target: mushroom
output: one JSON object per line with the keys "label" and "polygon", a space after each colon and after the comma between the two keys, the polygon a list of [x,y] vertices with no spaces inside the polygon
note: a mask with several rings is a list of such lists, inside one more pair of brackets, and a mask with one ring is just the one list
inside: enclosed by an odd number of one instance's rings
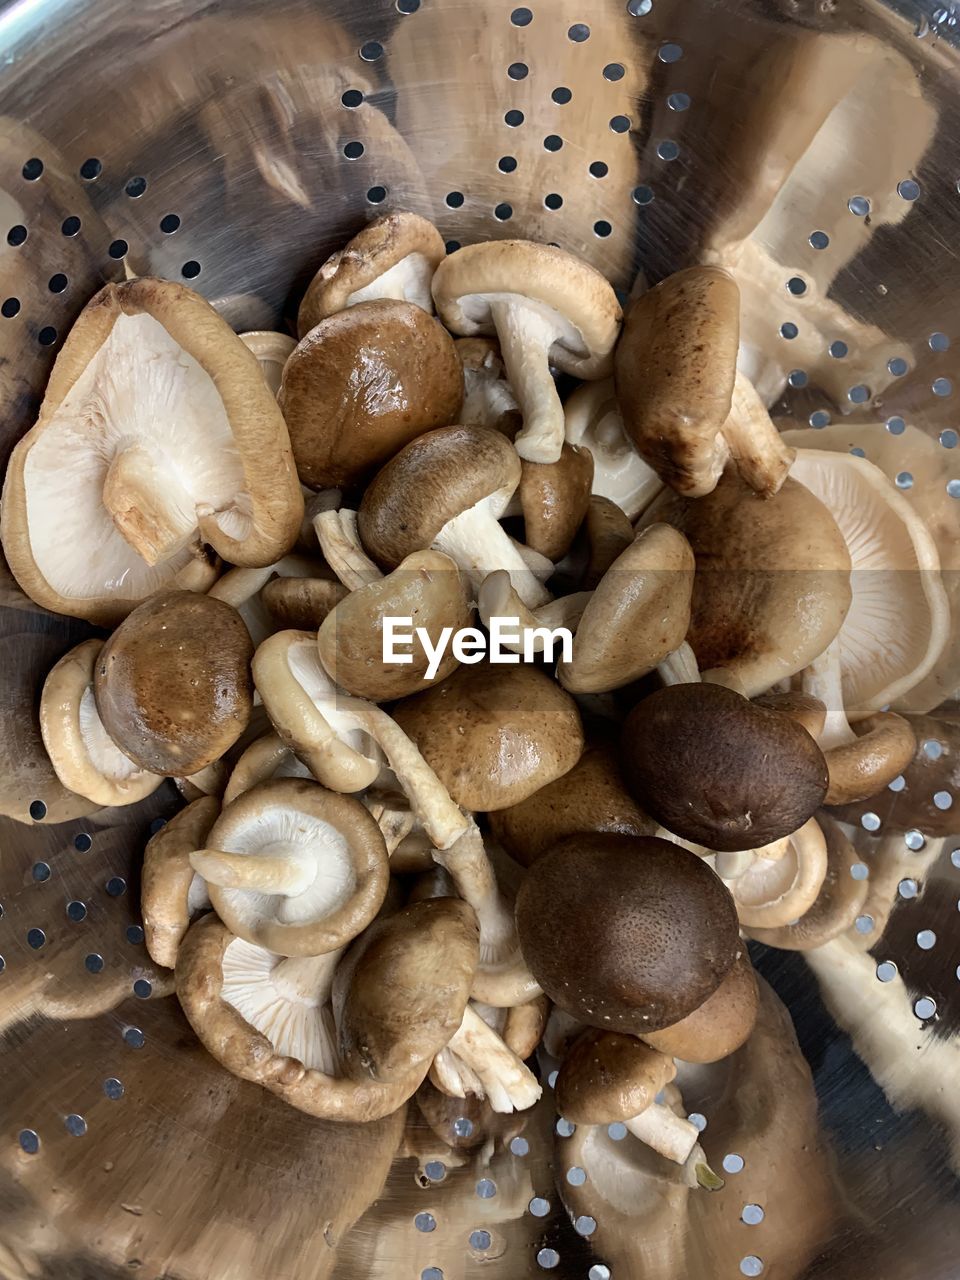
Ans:
{"label": "mushroom", "polygon": [[230,769],[225,759],[219,759],[191,775],[174,776],[173,781],[180,794],[189,803],[205,796],[221,797],[229,777]]}
{"label": "mushroom", "polygon": [[170,969],[175,967],[179,946],[193,919],[211,905],[206,883],[190,864],[190,853],[205,846],[210,831],[219,815],[220,805],[217,797],[207,796],[194,801],[168,821],[148,842],[144,851],[141,884],[141,907],[145,942],[149,956],[158,964]]}
{"label": "mushroom", "polygon": [[296,340],[284,333],[262,330],[256,330],[239,334],[240,339],[256,356],[265,380],[275,398],[280,388],[284,365],[296,346]]}
{"label": "mushroom", "polygon": [[563,840],[531,866],[517,896],[516,920],[523,955],[538,983],[557,1006],[592,1026],[642,1035],[676,1023],[701,1005],[717,989],[741,951],[734,902],[721,881],[699,857],[665,840],[608,833],[584,833]]}
{"label": "mushroom", "polygon": [[748,698],[769,691],[777,682],[799,672],[825,649],[838,633],[851,603],[850,552],[828,508],[794,477],[787,478],[777,495],[761,501],[730,468],[710,494],[695,501],[667,493],[643,513],[642,526],[657,521],[671,524],[687,536],[696,558],[691,625],[687,638],[703,670],[721,668],[741,681]]}
{"label": "mushroom", "polygon": [[[232,567],[206,592],[211,598],[221,600],[237,610],[244,622],[256,647],[277,629],[273,618],[264,601],[264,593],[273,581],[293,585],[301,581],[315,582],[315,576],[325,573],[325,566],[313,557],[291,554],[271,565],[255,568]],[[328,582],[327,587],[333,591],[338,584]]]}
{"label": "mushroom", "polygon": [[451,795],[464,809],[485,812],[514,805],[575,766],[583,750],[583,734],[579,714],[573,699],[543,672],[527,665],[463,665],[439,685],[401,701],[394,709],[395,720],[412,739]]}
{"label": "mushroom", "polygon": [[636,299],[628,310],[616,356],[616,390],[627,435],[658,476],[679,494],[691,498],[707,495],[716,487],[728,455],[732,458],[745,484],[765,497],[777,493],[787,474],[794,453],[783,442],[751,384],[736,368],[739,333],[739,291],[733,277],[719,267],[697,266],[678,272]]}
{"label": "mushroom", "polygon": [[713,994],[695,1010],[679,1021],[659,1031],[644,1033],[643,1040],[660,1053],[692,1063],[711,1063],[724,1059],[741,1047],[752,1032],[756,1021],[758,1002],[758,984],[748,953],[744,950]]}
{"label": "mushroom", "polygon": [[453,341],[437,320],[416,305],[398,300],[365,301],[328,317],[307,332],[285,364],[279,398],[301,479],[313,489],[359,485],[408,442],[426,431],[456,421],[463,399],[463,374]]}
{"label": "mushroom", "polygon": [[338,953],[285,958],[235,936],[212,913],[193,924],[180,945],[176,970],[177,994],[186,1017],[205,1048],[232,1074],[259,1084],[299,1110],[328,1120],[368,1122],[390,1114],[402,1105],[420,1083],[418,1075],[400,1084],[359,1083],[339,1076],[335,1050],[335,1034],[328,1002]]}
{"label": "mushroom", "polygon": [[392,570],[414,551],[431,548],[449,555],[477,587],[487,572],[506,569],[522,601],[533,608],[550,598],[498,521],[520,481],[521,463],[512,445],[504,436],[487,428],[456,426],[427,432],[406,446],[383,467],[365,491],[358,513],[358,528],[363,545],[380,565]]}
{"label": "mushroom", "polygon": [[464,400],[459,419],[461,424],[482,426],[499,431],[512,440],[518,432],[521,420],[517,403],[507,378],[498,343],[494,339],[482,337],[456,339],[455,346],[463,368],[465,389]]}
{"label": "mushroom", "polygon": [[250,717],[253,691],[249,666],[254,647],[239,614],[226,603],[191,592],[168,591],[156,595],[133,611],[106,642],[97,659],[94,674],[95,704],[104,728],[122,752],[142,768],[161,774],[190,775],[218,759],[241,735]]}
{"label": "mushroom", "polygon": [[643,460],[625,431],[612,378],[598,382],[585,383],[573,392],[564,404],[565,436],[567,443],[589,449],[594,461],[593,494],[608,499],[619,507],[630,521],[635,520],[664,487],[657,473]]}
{"label": "mushroom", "polygon": [[[440,640],[469,626],[473,614],[468,591],[455,563],[448,556],[430,550],[409,554],[391,574],[352,591],[322,620],[317,639],[321,663],[335,682],[349,693],[378,702],[407,696],[446,678],[459,664],[452,647],[440,650]],[[387,659],[388,624],[405,619],[412,639],[404,648],[401,659]],[[419,632],[426,629],[433,649],[428,653]]]}
{"label": "mushroom", "polygon": [[232,769],[223,794],[222,802],[224,807],[257,784],[275,777],[295,777],[308,778],[312,776],[307,766],[300,761],[293,751],[276,732],[268,731],[258,737],[241,753]]}
{"label": "mushroom", "polygon": [[587,381],[607,377],[612,369],[612,350],[619,334],[622,314],[613,289],[598,271],[573,255],[557,248],[528,241],[506,240],[471,245],[442,261],[433,279],[433,293],[439,315],[451,331],[465,335],[497,333],[510,383],[522,411],[524,424],[516,439],[517,452],[527,461],[549,463],[559,460],[564,437],[563,410],[551,373],[551,366]]}
{"label": "mushroom", "polygon": [[468,1003],[458,1029],[436,1056],[430,1069],[430,1080],[442,1091],[457,1097],[466,1097],[469,1093],[487,1100],[494,1112],[501,1113],[526,1110],[534,1105],[541,1096],[542,1089],[536,1078],[520,1059],[488,1025],[472,1006]]}
{"label": "mushroom", "polygon": [[622,739],[624,779],[641,807],[671,832],[714,850],[739,851],[771,844],[799,829],[822,803],[827,787],[827,768],[822,752],[806,730],[787,716],[748,701],[738,693],[716,683],[670,685],[649,695],[630,712],[624,725]]}
{"label": "mushroom", "polygon": [[595,495],[591,497],[583,528],[586,545],[585,562],[579,576],[583,590],[594,590],[611,565],[634,542],[635,532],[631,523],[622,510],[610,499]]}
{"label": "mushroom", "polygon": [[569,549],[588,509],[593,475],[593,461],[589,450],[564,443],[559,459],[554,463],[522,462],[520,483],[516,494],[524,523],[524,534],[527,545],[553,562],[561,559]]}
{"label": "mushroom", "polygon": [[811,818],[787,838],[786,848],[781,857],[771,858],[759,852],[742,873],[723,877],[734,898],[740,923],[747,928],[777,929],[799,920],[817,901],[827,873],[828,861],[825,838],[816,820]]}
{"label": "mushroom", "polygon": [[563,639],[557,640],[555,633],[559,628],[575,630],[591,597],[592,592],[578,592],[549,601],[535,610],[531,610],[523,603],[513,587],[508,573],[502,569],[486,575],[477,594],[477,606],[481,619],[488,630],[494,625],[493,619],[501,619],[517,625],[516,632],[507,628],[499,631],[499,646],[511,652],[540,654],[549,649],[552,655],[556,643],[563,649]]}
{"label": "mushroom", "polygon": [[355,590],[382,577],[382,572],[366,553],[360,541],[357,512],[346,508],[334,510],[324,510],[317,513],[313,522],[318,541],[326,561],[342,584],[350,591]]}
{"label": "mushroom", "polygon": [[381,299],[402,300],[432,314],[431,280],[446,251],[442,237],[430,221],[413,212],[396,211],[375,219],[355,235],[344,248],[327,259],[314,276],[300,305],[298,316],[298,331],[302,338],[321,321],[359,303]]}
{"label": "mushroom", "polygon": [[574,640],[572,661],[561,661],[557,672],[560,683],[573,693],[599,693],[621,688],[651,671],[684,641],[690,622],[690,606],[694,583],[694,554],[685,537],[668,524],[657,524],[646,527],[612,564],[596,588],[581,617]]}
{"label": "mushroom", "polygon": [[339,1055],[344,1074],[352,1080],[399,1084],[418,1071],[422,1073],[460,1027],[479,957],[479,931],[475,915],[467,903],[448,896],[415,903],[373,924],[351,950],[338,970],[333,989],[333,1008],[337,1026]]}
{"label": "mushroom", "polygon": [[384,841],[377,824],[359,801],[327,790],[308,780],[285,778],[259,783],[226,807],[209,832],[206,846],[191,852],[190,865],[206,880],[212,905],[229,930],[239,938],[284,956],[322,956],[344,947],[373,920],[386,894],[389,871]]}
{"label": "mushroom", "polygon": [[37,604],[110,626],[159,588],[181,585],[204,590],[214,576],[205,542],[233,565],[271,564],[296,540],[303,506],[284,421],[253,355],[204,299],[179,284],[144,278],[106,285],[83,310],[57,357],[37,423],[17,445],[8,465],[0,517],[0,534],[8,563],[21,586]]}
{"label": "mushroom", "polygon": [[260,599],[275,629],[292,629],[317,630],[325,619],[349,593],[342,583],[319,577],[277,577],[265,584],[260,593]]}
{"label": "mushroom", "polygon": [[92,639],[79,644],[56,663],[44,682],[39,711],[43,742],[58,778],[70,790],[102,806],[117,806],[137,803],[157,790],[163,780],[162,775],[142,769],[117,747],[106,731],[98,713],[93,690],[95,668],[103,646],[103,641]]}
{"label": "mushroom", "polygon": [[803,727],[814,738],[818,740],[826,722],[826,707],[819,698],[796,690],[785,691],[773,691],[760,695],[753,700],[755,704],[787,716]]}

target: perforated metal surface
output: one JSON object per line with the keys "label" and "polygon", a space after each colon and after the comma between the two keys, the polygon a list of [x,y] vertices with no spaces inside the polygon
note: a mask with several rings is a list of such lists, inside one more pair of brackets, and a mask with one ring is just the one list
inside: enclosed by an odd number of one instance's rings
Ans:
{"label": "perforated metal surface", "polygon": [[[24,0],[0,7],[0,461],[30,421],[56,351],[79,308],[103,281],[145,271],[191,282],[241,330],[289,322],[310,273],[370,215],[410,207],[436,220],[450,248],[484,238],[521,235],[552,241],[586,256],[622,290],[707,256],[743,270],[758,372],[785,389],[776,412],[796,425],[865,422],[884,443],[918,427],[937,448],[921,467],[905,457],[895,483],[919,504],[936,490],[947,532],[959,524],[960,97],[953,7],[815,0],[530,0],[392,0],[185,4],[180,0]],[[389,1276],[393,1280],[553,1274],[578,1280],[767,1277],[948,1279],[960,1258],[960,1112],[955,1101],[960,1000],[960,840],[892,835],[868,812],[856,837],[870,887],[849,980],[838,992],[829,961],[755,949],[756,963],[789,1007],[816,1084],[821,1117],[802,1141],[803,1170],[745,1151],[763,1116],[731,1108],[724,1068],[690,1075],[684,1096],[705,1122],[704,1142],[728,1185],[693,1211],[661,1188],[649,1204],[634,1187],[621,1217],[592,1167],[571,1162],[578,1134],[555,1118],[550,1091],[533,1116],[516,1118],[487,1165],[476,1151],[455,1155],[422,1128],[406,1138],[419,1155],[402,1156],[400,1127],[387,1121],[360,1131],[315,1122],[224,1072],[200,1049],[141,944],[136,867],[152,821],[177,807],[169,784],[145,805],[52,826],[35,806],[34,825],[0,822],[0,1026],[7,1035],[0,1091],[0,1272],[5,1278],[144,1275],[175,1280]],[[6,580],[0,614],[0,664],[10,759],[25,751],[27,706],[41,673],[86,630],[39,613]],[[957,556],[945,576],[959,598]]]}

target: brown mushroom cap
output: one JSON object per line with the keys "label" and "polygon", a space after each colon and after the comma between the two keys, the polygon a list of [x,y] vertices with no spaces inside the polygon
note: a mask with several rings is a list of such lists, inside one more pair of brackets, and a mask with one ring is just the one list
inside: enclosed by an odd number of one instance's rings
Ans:
{"label": "brown mushroom cap", "polygon": [[412,439],[431,429],[455,422],[463,400],[463,372],[451,338],[436,320],[414,304],[386,299],[359,304],[329,317],[308,332],[286,363],[279,397],[301,480],[314,488],[340,487],[359,483]]}
{"label": "brown mushroom cap", "polygon": [[660,839],[591,832],[563,840],[530,868],[517,896],[516,919],[523,956],[544,992],[562,1009],[592,1026],[640,1035],[674,1024],[700,1006],[716,989],[732,967],[741,949],[736,911],[731,895],[706,863],[684,848]]}
{"label": "brown mushroom cap", "polygon": [[613,562],[633,543],[635,535],[631,522],[618,505],[608,498],[594,494],[590,500],[583,528],[587,544],[587,564],[582,583],[583,590],[594,590]]}
{"label": "brown mushroom cap", "polygon": [[756,1022],[759,995],[757,979],[748,954],[745,949],[714,993],[697,1009],[673,1025],[656,1032],[644,1033],[643,1040],[662,1053],[686,1062],[711,1063],[725,1058],[734,1052],[747,1040]]}
{"label": "brown mushroom cap", "polygon": [[644,814],[627,791],[622,779],[618,755],[612,744],[587,747],[579,761],[563,776],[539,789],[524,800],[492,813],[490,819],[493,834],[511,856],[524,866],[530,866],[556,843],[568,836],[590,831],[611,832],[637,836],[653,835],[657,824]]}
{"label": "brown mushroom cap", "polygon": [[564,443],[558,462],[551,463],[523,461],[518,494],[524,522],[524,539],[526,544],[552,561],[560,560],[569,549],[589,507],[593,474],[593,460],[589,450]]}
{"label": "brown mushroom cap", "polygon": [[902,774],[914,757],[916,746],[915,732],[906,718],[891,712],[880,712],[857,722],[853,728],[856,738],[853,742],[840,744],[824,751],[830,778],[825,804],[840,805],[870,798]]}
{"label": "brown mushroom cap", "polygon": [[178,948],[191,922],[191,889],[198,877],[189,860],[190,852],[203,847],[220,811],[220,801],[212,795],[196,800],[173,817],[149,840],[144,851],[141,885],[141,904],[145,942],[149,954],[156,963],[171,969],[175,966]]}
{"label": "brown mushroom cap", "polygon": [[576,1124],[606,1124],[633,1119],[655,1102],[657,1094],[677,1076],[673,1059],[633,1036],[617,1032],[591,1029],[579,1036],[567,1053],[559,1070],[555,1086],[557,1109],[564,1119]]}
{"label": "brown mushroom cap", "polygon": [[583,734],[579,713],[573,699],[542,671],[526,665],[483,665],[462,666],[438,686],[401,701],[394,710],[394,719],[412,740],[457,803],[467,810],[488,811],[514,805],[569,771],[579,759],[583,748]]}
{"label": "brown mushroom cap", "polygon": [[752,703],[733,690],[715,684],[680,684],[656,691],[633,708],[623,727],[623,777],[640,805],[675,835],[716,850],[735,851],[760,847],[791,834],[804,824],[821,804],[827,788],[827,767],[821,750],[804,728],[785,716]]}
{"label": "brown mushroom cap", "polygon": [[143,768],[159,774],[184,775],[195,773],[224,754],[245,729],[252,709],[253,682],[249,671],[254,647],[240,614],[224,602],[191,592],[160,592],[133,611],[107,641],[97,662],[94,685],[97,708],[107,731],[123,752]]}
{"label": "brown mushroom cap", "polygon": [[813,738],[818,739],[824,728],[826,717],[826,706],[819,698],[797,691],[786,692],[772,692],[761,695],[752,700],[758,705],[785,715],[803,727]]}
{"label": "brown mushroom cap", "polygon": [[334,984],[333,999],[342,1069],[349,1078],[399,1084],[417,1070],[425,1068],[459,1028],[479,959],[479,928],[474,910],[465,902],[449,897],[417,902],[373,924],[339,966]]}
{"label": "brown mushroom cap", "polygon": [[260,598],[276,629],[316,630],[335,607],[349,593],[342,583],[322,578],[277,577],[266,583],[260,593]]}

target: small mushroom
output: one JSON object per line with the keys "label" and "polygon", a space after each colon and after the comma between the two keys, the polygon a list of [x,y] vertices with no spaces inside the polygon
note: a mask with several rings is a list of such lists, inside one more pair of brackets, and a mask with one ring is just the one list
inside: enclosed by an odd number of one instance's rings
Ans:
{"label": "small mushroom", "polygon": [[465,390],[463,406],[460,415],[460,424],[483,426],[500,432],[513,440],[521,424],[521,419],[517,403],[507,378],[498,343],[492,337],[457,338],[455,345],[463,367]]}
{"label": "small mushroom", "polygon": [[671,1026],[655,1032],[644,1033],[643,1040],[661,1053],[690,1063],[712,1063],[724,1059],[741,1047],[752,1032],[756,1021],[758,1004],[758,984],[748,953],[744,950],[713,994],[693,1012]]}
{"label": "small mushroom", "polygon": [[337,1026],[339,1055],[344,1074],[353,1080],[400,1083],[419,1070],[421,1074],[460,1027],[479,957],[479,928],[469,904],[448,896],[415,903],[372,924],[338,968],[333,990],[333,1007]]}
{"label": "small mushroom", "polygon": [[[410,555],[389,575],[352,591],[324,619],[318,633],[319,658],[332,679],[347,692],[377,702],[404,697],[445,679],[459,666],[456,655],[449,646],[440,658],[435,674],[427,678],[431,660],[417,631],[424,628],[436,647],[443,633],[454,634],[470,625],[472,613],[468,590],[453,560],[436,551],[420,551]],[[385,660],[385,620],[408,619],[413,639],[404,655],[406,662]]]}
{"label": "small mushroom", "polygon": [[101,721],[94,696],[94,671],[104,643],[93,638],[78,645],[57,662],[45,680],[40,700],[40,725],[45,747],[58,778],[68,789],[102,806],[119,806],[137,803],[156,791],[163,781],[162,775],[142,769],[116,746]]}
{"label": "small mushroom", "polygon": [[564,437],[563,409],[551,373],[551,366],[587,381],[607,377],[612,369],[612,351],[619,333],[622,313],[611,285],[593,267],[561,249],[528,241],[507,240],[471,245],[444,259],[433,278],[433,293],[439,315],[450,330],[461,335],[497,334],[511,385],[522,410],[524,426],[516,438],[517,451],[525,460],[546,463],[558,461]]}
{"label": "small mushroom", "polygon": [[506,620],[512,625],[517,623],[517,630],[505,629],[500,632],[499,643],[502,648],[517,653],[545,653],[548,647],[552,655],[557,641],[554,633],[559,627],[575,631],[586,607],[592,597],[592,592],[577,592],[549,601],[535,610],[531,610],[522,602],[512,585],[509,574],[503,570],[497,570],[486,575],[477,594],[477,608],[484,625],[489,629],[494,618]]}
{"label": "small mushroom", "polygon": [[299,760],[290,746],[286,745],[276,732],[268,731],[255,739],[238,757],[231,771],[221,800],[224,807],[257,784],[275,777],[295,777],[308,778],[312,776],[307,766]]}
{"label": "small mushroom", "polygon": [[314,276],[300,305],[298,316],[298,331],[302,338],[321,321],[361,302],[382,299],[403,300],[432,314],[431,280],[446,251],[442,237],[430,221],[413,212],[396,211],[375,219],[354,236],[345,247],[326,260]]}
{"label": "small mushroom", "polygon": [[822,803],[827,787],[827,769],[822,752],[806,730],[786,716],[748,701],[738,693],[715,683],[671,685],[648,696],[631,711],[624,725],[622,742],[624,778],[641,807],[674,834],[713,850],[738,851],[771,844],[799,829]]}
{"label": "small mushroom", "polygon": [[611,565],[634,542],[635,534],[632,524],[623,511],[610,499],[595,495],[591,498],[583,528],[586,544],[586,552],[581,585],[584,590],[594,590]]}
{"label": "small mushroom", "polygon": [[741,925],[751,928],[777,929],[798,920],[816,903],[827,873],[828,861],[825,838],[816,820],[811,818],[787,838],[782,856],[772,858],[759,851],[742,873],[724,878],[733,896]]}
{"label": "small mushroom", "polygon": [[142,768],[168,775],[191,775],[221,757],[243,732],[251,715],[253,691],[249,668],[254,646],[238,613],[223,602],[191,592],[169,591],[157,594],[133,611],[110,637],[97,658],[94,676],[96,707],[104,727],[121,751]]}
{"label": "small mushroom", "polygon": [[589,449],[594,461],[593,494],[608,499],[619,507],[630,521],[634,521],[660,492],[663,486],[659,476],[642,458],[625,432],[613,381],[607,378],[599,382],[585,383],[573,392],[564,405],[566,443]]}
{"label": "small mushroom", "polygon": [[468,1003],[459,1028],[436,1056],[430,1070],[430,1079],[442,1091],[457,1097],[472,1095],[488,1101],[494,1112],[506,1114],[531,1108],[539,1099],[543,1090],[536,1078],[523,1062],[488,1025],[472,1006]]}
{"label": "small mushroom", "polygon": [[568,551],[588,509],[593,477],[593,461],[589,449],[564,443],[559,459],[555,463],[522,462],[520,483],[517,492],[521,514],[524,520],[524,534],[527,545],[552,561],[560,560]]}
{"label": "small mushroom", "polygon": [[364,302],[326,318],[308,331],[285,364],[279,398],[301,480],[313,488],[343,487],[360,484],[408,442],[425,431],[456,421],[463,399],[463,373],[452,340],[437,320],[417,306],[399,300]]}
{"label": "small mushroom", "polygon": [[358,513],[350,509],[342,507],[336,510],[324,509],[315,515],[313,523],[318,542],[328,565],[348,591],[352,591],[377,580],[383,576],[381,570],[367,554],[361,543],[358,528]]}
{"label": "small mushroom", "polygon": [[292,629],[317,630],[325,619],[348,594],[347,589],[340,583],[323,578],[307,577],[277,577],[266,583],[259,594],[262,604],[276,630]]}
{"label": "small mushroom", "polygon": [[365,491],[358,513],[358,528],[363,545],[381,566],[392,570],[411,553],[430,548],[449,555],[477,587],[487,572],[505,568],[523,602],[534,608],[550,597],[498,522],[521,479],[521,462],[510,442],[499,433],[480,427],[454,426],[425,433],[406,446],[383,467]]}
{"label": "small mushroom", "polygon": [[328,791],[311,781],[287,778],[260,783],[227,806],[209,832],[207,845],[190,854],[190,865],[206,880],[213,907],[232,933],[248,942],[285,956],[318,956],[345,946],[373,920],[386,894],[389,870],[383,838],[375,821],[359,801]]}
{"label": "small mushroom", "polygon": [[296,340],[284,333],[262,330],[255,330],[239,334],[240,339],[256,357],[260,365],[265,381],[275,398],[279,392],[284,365],[296,346]]}
{"label": "small mushroom", "polygon": [[156,963],[170,969],[175,967],[179,946],[193,919],[211,905],[206,883],[190,864],[190,853],[204,846],[220,811],[218,798],[207,796],[193,802],[173,817],[149,840],[144,851],[141,885],[141,905],[145,943],[149,954]]}
{"label": "small mushroom", "polygon": [[640,1035],[669,1026],[691,1013],[715,991],[734,964],[741,950],[734,902],[721,881],[699,857],[665,840],[606,833],[587,833],[566,838],[531,866],[517,896],[516,919],[523,956],[541,987],[557,1006],[590,1025]]}

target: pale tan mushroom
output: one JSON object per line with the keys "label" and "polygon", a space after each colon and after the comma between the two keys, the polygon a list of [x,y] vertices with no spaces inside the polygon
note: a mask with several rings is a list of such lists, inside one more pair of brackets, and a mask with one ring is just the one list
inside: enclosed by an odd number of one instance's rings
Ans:
{"label": "pale tan mushroom", "polygon": [[170,819],[149,841],[144,851],[141,885],[141,905],[145,943],[148,953],[156,963],[170,969],[175,967],[179,946],[193,919],[211,905],[206,883],[190,864],[190,853],[205,845],[209,833],[220,812],[219,800],[209,795],[195,801]]}
{"label": "pale tan mushroom", "polygon": [[786,839],[787,845],[782,857],[771,859],[760,850],[743,873],[725,880],[733,896],[741,925],[751,928],[777,929],[801,918],[816,902],[827,874],[828,862],[826,840],[816,820],[812,818]]}
{"label": "pale tan mushroom", "polygon": [[288,334],[263,330],[255,330],[239,334],[240,339],[255,355],[261,368],[265,381],[276,398],[280,388],[284,364],[296,346],[296,341]]}

